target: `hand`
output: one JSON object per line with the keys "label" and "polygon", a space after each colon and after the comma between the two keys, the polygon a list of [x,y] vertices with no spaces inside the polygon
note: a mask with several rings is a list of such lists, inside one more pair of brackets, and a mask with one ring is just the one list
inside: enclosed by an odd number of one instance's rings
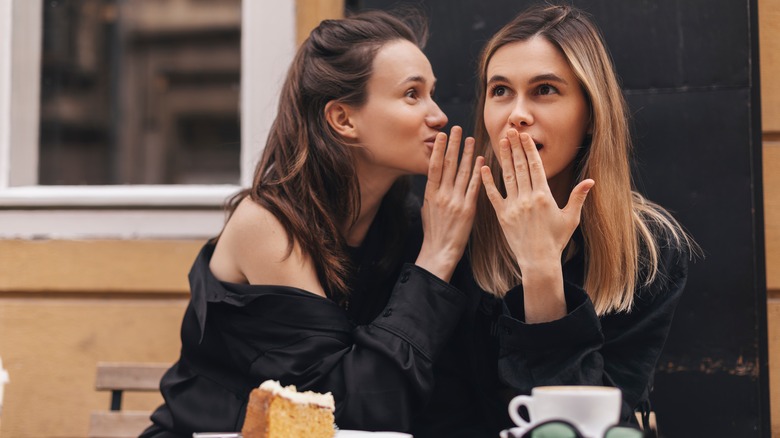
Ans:
{"label": "hand", "polygon": [[553,260],[559,263],[563,251],[580,221],[582,207],[588,192],[595,184],[593,180],[588,179],[578,184],[571,192],[568,203],[563,209],[559,208],[549,188],[541,158],[530,135],[511,129],[499,143],[499,156],[507,195],[504,199],[497,189],[489,166],[482,167],[481,172],[487,195],[496,212],[500,224],[510,246],[515,255],[521,270],[543,261]]}
{"label": "hand", "polygon": [[560,210],[550,190],[540,155],[530,135],[510,129],[506,138],[499,141],[499,156],[507,198],[502,197],[495,184],[490,168],[482,167],[481,172],[487,195],[496,212],[499,223],[520,268],[523,278],[526,321],[531,322],[547,321],[565,316],[566,310],[562,276],[561,256],[580,220],[582,207],[589,191],[595,183],[592,179],[587,179],[578,184],[571,192],[566,206]]}
{"label": "hand", "polygon": [[426,186],[422,211],[424,238],[416,264],[448,282],[465,249],[473,222],[480,179],[478,169],[484,165],[484,157],[476,157],[473,169],[471,165],[474,154],[474,139],[470,137],[466,138],[462,157],[458,165],[458,156],[462,135],[462,129],[456,125],[451,130],[448,146],[446,133],[439,133],[436,137],[429,164],[428,179]]}

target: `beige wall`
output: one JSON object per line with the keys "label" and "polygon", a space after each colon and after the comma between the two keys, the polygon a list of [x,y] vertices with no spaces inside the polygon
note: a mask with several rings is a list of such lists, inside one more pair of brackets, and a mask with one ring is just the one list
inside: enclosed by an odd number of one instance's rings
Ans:
{"label": "beige wall", "polygon": [[762,113],[764,188],[764,210],[768,299],[768,323],[770,386],[770,406],[772,421],[772,437],[780,437],[780,81],[776,78],[780,77],[780,0],[758,0],[759,13],[760,55]]}
{"label": "beige wall", "polygon": [[770,385],[771,410],[773,437],[780,437],[780,142],[765,141],[763,151],[764,183],[765,232],[766,254],[766,264],[768,297],[767,306],[768,318]]}
{"label": "beige wall", "polygon": [[780,141],[780,82],[777,75],[780,71],[780,0],[758,0],[759,14],[760,51],[762,100],[762,118],[763,130],[765,134],[771,134],[774,141]]}
{"label": "beige wall", "polygon": [[320,21],[330,18],[339,18],[343,16],[344,6],[344,0],[297,0],[296,9],[296,20],[297,24],[296,39],[297,43],[299,44],[308,37],[309,32],[318,25]]}
{"label": "beige wall", "polygon": [[[85,297],[78,294],[67,297],[40,296],[19,298],[3,298],[0,304],[0,349],[11,380],[6,391],[0,434],[4,437],[86,437],[90,411],[109,409],[111,393],[94,391],[95,366],[98,361],[172,362],[178,357],[179,341],[177,336],[186,298],[118,298],[106,295]],[[124,408],[148,410],[162,402],[158,393],[126,398]]]}
{"label": "beige wall", "polygon": [[[182,315],[187,302],[186,273],[202,242],[175,241],[0,241],[0,353],[11,380],[6,387],[0,437],[86,437],[90,411],[108,409],[111,395],[94,391],[95,367],[98,361],[172,362],[177,358],[180,345],[178,334]],[[130,409],[150,409],[160,403],[160,395],[128,396],[125,406]]]}

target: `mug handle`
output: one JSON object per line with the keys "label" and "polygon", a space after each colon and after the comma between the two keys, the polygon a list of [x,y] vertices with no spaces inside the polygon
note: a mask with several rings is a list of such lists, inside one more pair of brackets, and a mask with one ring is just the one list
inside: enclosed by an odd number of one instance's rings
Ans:
{"label": "mug handle", "polygon": [[530,413],[530,408],[533,401],[532,396],[524,395],[518,395],[510,401],[508,409],[509,415],[513,422],[518,426],[522,428],[527,427],[530,423],[521,417],[518,411],[519,407],[524,406],[529,409],[529,415]]}

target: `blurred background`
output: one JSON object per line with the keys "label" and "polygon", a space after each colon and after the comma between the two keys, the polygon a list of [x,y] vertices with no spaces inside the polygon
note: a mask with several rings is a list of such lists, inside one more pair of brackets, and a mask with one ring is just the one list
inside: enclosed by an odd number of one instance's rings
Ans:
{"label": "blurred background", "polygon": [[[0,357],[9,374],[0,421],[0,437],[87,437],[91,412],[108,409],[111,395],[94,389],[98,361],[170,363],[178,358],[180,322],[188,296],[186,274],[202,242],[218,233],[224,220],[223,201],[249,182],[274,114],[279,87],[297,45],[320,20],[368,8],[392,8],[402,1],[367,0],[0,0]],[[708,257],[696,266],[658,374],[656,407],[663,436],[780,436],[780,81],[780,0],[702,1],[638,0],[629,2],[573,1],[591,13],[604,31],[635,118],[640,189],[675,211],[703,246]],[[437,97],[453,123],[471,125],[475,57],[488,36],[531,1],[411,1],[430,16],[432,35],[426,51],[438,76]],[[158,394],[125,394],[123,409],[150,410],[162,402]]]}
{"label": "blurred background", "polygon": [[241,0],[202,1],[86,0],[43,1],[40,89],[39,185],[62,185],[239,183],[240,144],[239,103],[241,60]]}

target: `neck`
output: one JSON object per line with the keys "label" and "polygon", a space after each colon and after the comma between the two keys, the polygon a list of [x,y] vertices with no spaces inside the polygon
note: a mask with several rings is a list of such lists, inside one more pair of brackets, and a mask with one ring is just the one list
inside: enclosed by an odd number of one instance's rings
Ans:
{"label": "neck", "polygon": [[378,177],[376,174],[369,176],[367,170],[358,164],[357,172],[360,192],[360,211],[356,222],[350,226],[345,223],[344,230],[344,234],[347,244],[354,247],[361,245],[371,224],[375,218],[384,197],[390,189],[398,176]]}
{"label": "neck", "polygon": [[569,166],[557,175],[548,179],[548,183],[551,193],[559,208],[563,208],[567,205],[570,193],[575,185],[574,180],[574,163],[571,163]]}

